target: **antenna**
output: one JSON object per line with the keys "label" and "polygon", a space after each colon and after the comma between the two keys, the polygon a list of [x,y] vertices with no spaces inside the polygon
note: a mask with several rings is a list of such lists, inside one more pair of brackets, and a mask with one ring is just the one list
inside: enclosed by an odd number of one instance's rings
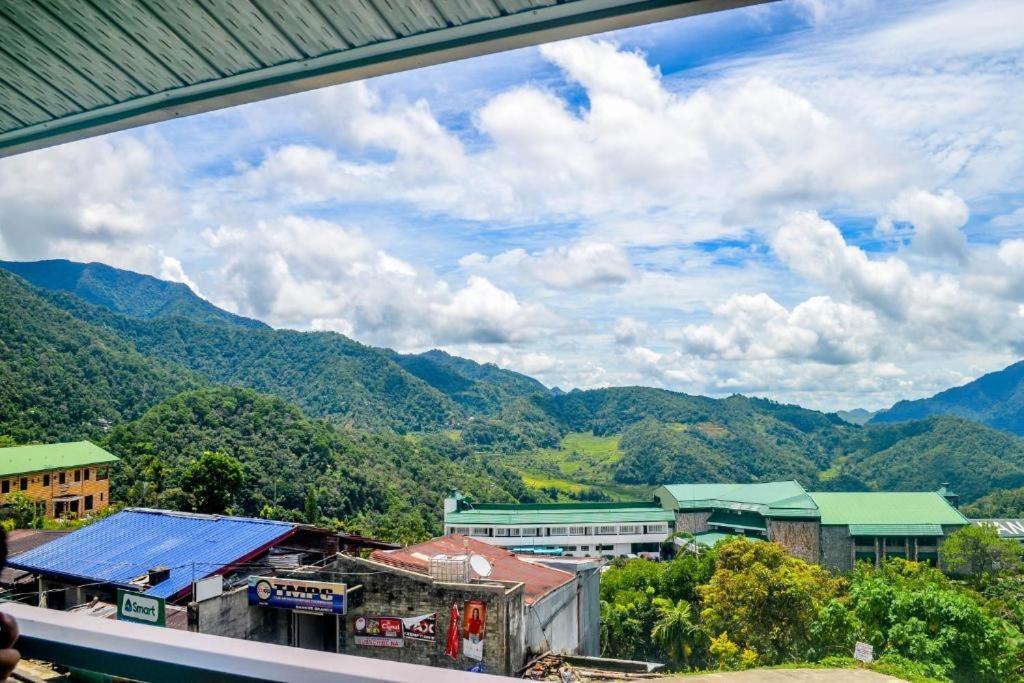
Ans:
{"label": "antenna", "polygon": [[470,565],[474,572],[483,578],[489,577],[493,569],[491,563],[486,558],[481,555],[472,555],[470,558]]}

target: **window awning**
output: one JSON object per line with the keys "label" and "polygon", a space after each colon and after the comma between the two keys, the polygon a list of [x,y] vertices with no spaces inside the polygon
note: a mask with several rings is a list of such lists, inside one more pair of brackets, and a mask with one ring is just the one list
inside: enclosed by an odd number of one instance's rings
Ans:
{"label": "window awning", "polygon": [[738,529],[757,531],[766,531],[766,520],[761,516],[754,513],[746,512],[739,512],[723,510],[716,510],[710,516],[707,523],[712,526],[725,526]]}
{"label": "window awning", "polygon": [[759,3],[767,0],[400,0],[293,0],[288,2],[171,0],[107,3],[85,2],[38,3],[19,0],[0,4],[0,157],[113,131],[283,95],[469,57],[637,25]]}
{"label": "window awning", "polygon": [[943,536],[942,526],[937,524],[854,524],[849,526],[850,536],[857,536],[885,537]]}
{"label": "window awning", "polygon": [[83,496],[77,495],[67,495],[63,496],[59,496],[51,499],[53,502],[71,502],[81,500]]}

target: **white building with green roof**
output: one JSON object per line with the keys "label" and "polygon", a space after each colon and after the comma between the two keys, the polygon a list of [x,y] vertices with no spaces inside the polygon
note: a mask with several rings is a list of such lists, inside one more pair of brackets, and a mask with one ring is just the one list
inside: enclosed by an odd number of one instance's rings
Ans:
{"label": "white building with green roof", "polygon": [[612,557],[633,555],[655,557],[660,556],[660,545],[672,532],[674,513],[653,502],[618,502],[551,504],[495,504],[473,503],[457,493],[445,500],[445,533],[466,535],[482,541],[523,553],[566,555],[576,557]]}

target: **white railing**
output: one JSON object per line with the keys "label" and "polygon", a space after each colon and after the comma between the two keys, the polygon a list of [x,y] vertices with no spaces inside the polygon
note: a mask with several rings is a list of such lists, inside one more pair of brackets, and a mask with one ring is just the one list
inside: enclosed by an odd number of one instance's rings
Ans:
{"label": "white railing", "polygon": [[508,680],[501,677],[344,655],[122,622],[5,602],[0,608],[17,619],[21,635],[16,645],[24,657],[151,683],[183,683],[277,681],[320,683],[381,683],[385,682],[418,683],[439,680],[467,683]]}

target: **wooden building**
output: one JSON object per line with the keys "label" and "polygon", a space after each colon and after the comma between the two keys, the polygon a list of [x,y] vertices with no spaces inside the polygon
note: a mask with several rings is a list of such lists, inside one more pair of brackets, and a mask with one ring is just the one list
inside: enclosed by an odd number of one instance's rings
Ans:
{"label": "wooden building", "polygon": [[0,448],[0,505],[4,504],[12,494],[22,493],[39,502],[47,517],[86,516],[109,506],[109,467],[119,459],[105,450],[87,441],[79,442]]}

